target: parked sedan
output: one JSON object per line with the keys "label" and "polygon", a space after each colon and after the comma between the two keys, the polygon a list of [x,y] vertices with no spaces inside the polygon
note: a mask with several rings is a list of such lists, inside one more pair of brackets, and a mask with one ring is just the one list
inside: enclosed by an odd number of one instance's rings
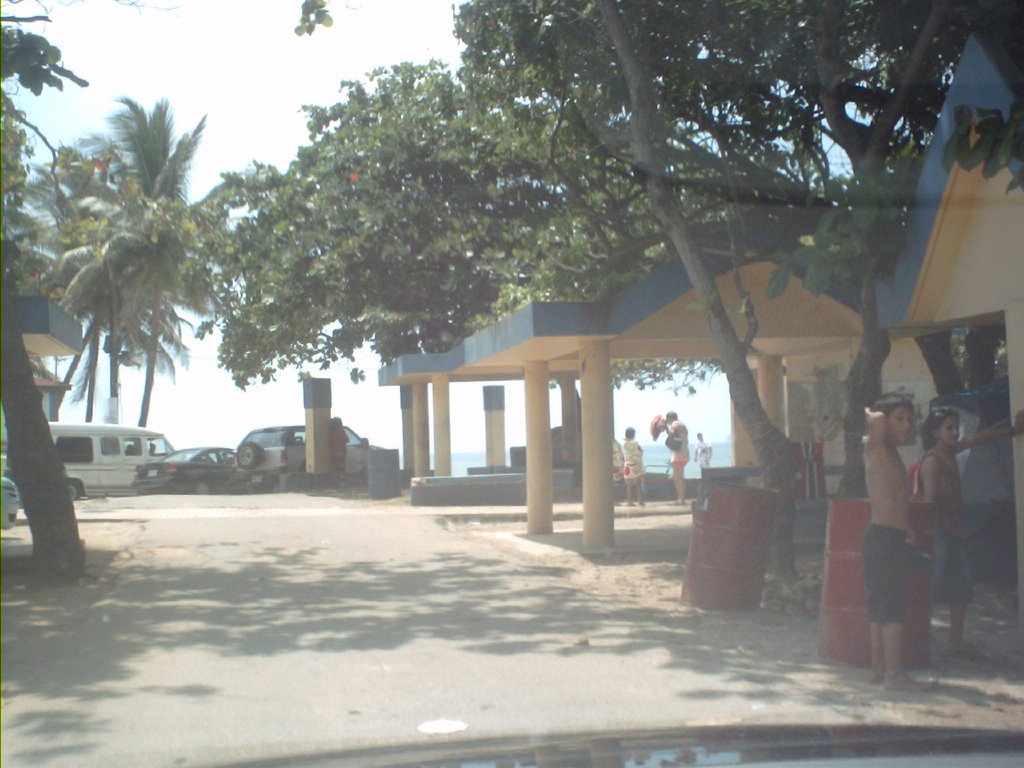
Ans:
{"label": "parked sedan", "polygon": [[199,447],[176,451],[165,456],[160,461],[143,464],[137,468],[132,486],[139,493],[188,493],[207,494],[225,490],[237,476],[234,450],[224,447]]}
{"label": "parked sedan", "polygon": [[20,496],[17,487],[13,481],[7,477],[2,477],[2,516],[0,516],[0,527],[7,529],[15,525],[20,505]]}

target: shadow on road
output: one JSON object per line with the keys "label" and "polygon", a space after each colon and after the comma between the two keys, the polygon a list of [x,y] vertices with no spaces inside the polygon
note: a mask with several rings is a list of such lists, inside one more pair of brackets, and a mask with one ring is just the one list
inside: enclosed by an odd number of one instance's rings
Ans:
{"label": "shadow on road", "polygon": [[[336,551],[323,545],[248,541],[233,545],[189,541],[89,552],[91,577],[76,587],[37,587],[15,570],[3,574],[3,703],[28,695],[67,704],[18,712],[5,724],[21,733],[77,735],[78,744],[53,746],[55,753],[19,755],[36,760],[67,752],[89,753],[99,748],[110,724],[92,714],[91,705],[105,698],[133,695],[129,684],[150,655],[161,652],[188,658],[190,651],[249,660],[256,675],[262,658],[309,652],[333,658],[332,668],[345,663],[346,655],[369,651],[396,656],[422,641],[445,646],[446,659],[432,685],[446,685],[443,669],[464,654],[493,656],[496,675],[508,673],[506,664],[532,654],[597,662],[604,658],[658,651],[662,672],[685,672],[691,683],[678,697],[693,702],[733,698],[745,702],[743,712],[771,703],[838,708],[875,702],[881,695],[862,671],[820,662],[815,656],[815,620],[762,612],[659,611],[619,598],[596,597],[573,583],[575,565],[510,558],[490,548],[444,545],[417,556],[340,560]],[[663,579],[677,580],[681,574],[678,556],[641,549],[632,554],[588,555],[588,563],[614,581],[617,569],[642,562]],[[216,697],[230,681],[214,679],[147,689],[172,701]],[[931,695],[930,707],[990,706],[976,685],[962,681]],[[1008,673],[991,665],[972,671],[973,681]],[[1008,692],[998,704],[1019,710],[1024,700]],[[511,676],[508,695],[526,695]]]}

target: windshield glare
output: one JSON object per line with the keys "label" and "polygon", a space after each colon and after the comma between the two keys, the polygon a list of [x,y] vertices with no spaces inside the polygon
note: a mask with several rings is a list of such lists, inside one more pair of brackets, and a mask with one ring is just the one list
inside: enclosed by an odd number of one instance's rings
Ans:
{"label": "windshield glare", "polygon": [[3,274],[0,764],[17,768],[353,766],[652,767],[691,765],[1024,766],[1024,93],[1024,0],[276,0],[13,1],[2,4]]}

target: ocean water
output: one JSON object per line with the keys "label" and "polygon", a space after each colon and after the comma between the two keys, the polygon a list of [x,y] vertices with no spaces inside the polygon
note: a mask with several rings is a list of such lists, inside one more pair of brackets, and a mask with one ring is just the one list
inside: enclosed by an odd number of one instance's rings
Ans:
{"label": "ocean water", "polygon": [[[662,471],[667,472],[670,462],[670,451],[661,443],[655,444],[643,445],[645,466],[657,472]],[[452,476],[463,476],[468,475],[468,467],[486,466],[486,452],[481,452],[452,453]],[[727,467],[732,465],[732,443],[711,443],[713,451],[711,467]],[[685,467],[685,477],[690,478],[700,478],[700,469],[693,460]],[[694,450],[691,444],[691,457]]]}

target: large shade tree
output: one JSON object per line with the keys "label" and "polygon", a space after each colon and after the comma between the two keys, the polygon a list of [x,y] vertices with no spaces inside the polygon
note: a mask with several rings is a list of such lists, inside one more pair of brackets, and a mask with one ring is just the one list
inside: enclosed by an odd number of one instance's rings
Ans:
{"label": "large shade tree", "polygon": [[[205,206],[230,224],[204,244],[216,260],[219,306],[214,323],[222,332],[221,360],[240,383],[273,377],[279,369],[310,362],[328,366],[367,343],[386,361],[407,352],[447,350],[456,339],[529,300],[598,299],[607,296],[665,260],[654,246],[665,240],[651,220],[630,166],[577,124],[528,105],[495,107],[485,94],[468,95],[464,84],[438,63],[422,66],[402,65],[372,73],[367,84],[345,83],[342,102],[327,108],[308,108],[311,142],[284,173],[260,164],[247,174],[230,174]],[[659,381],[683,370],[682,382],[701,374],[676,365],[626,372]]]}
{"label": "large shade tree", "polygon": [[863,467],[860,449],[864,405],[877,395],[889,338],[878,326],[874,304],[875,284],[897,255],[916,165],[934,125],[953,66],[969,31],[978,28],[1020,30],[1019,9],[1012,4],[988,3],[955,7],[947,2],[881,3],[688,2],[658,5],[637,2],[507,3],[478,0],[461,8],[459,33],[467,43],[466,64],[482,80],[499,80],[508,99],[555,106],[570,94],[571,106],[599,137],[629,161],[661,227],[704,304],[738,414],[751,435],[770,484],[783,490],[794,473],[786,464],[783,436],[767,421],[745,362],[748,341],[756,337],[756,307],[745,340],[736,335],[713,284],[714,257],[696,236],[702,225],[687,208],[696,193],[710,202],[729,231],[735,261],[770,257],[780,264],[772,287],[778,292],[794,272],[813,290],[854,286],[863,322],[863,338],[848,381],[847,458],[842,491],[855,494],[863,491]]}
{"label": "large shade tree", "polygon": [[61,87],[65,77],[81,84],[86,83],[60,65],[61,52],[41,36],[16,28],[10,18],[4,17],[3,48],[2,138],[3,142],[2,183],[3,206],[2,255],[2,376],[0,387],[9,439],[8,464],[14,481],[18,484],[33,540],[33,563],[37,572],[48,577],[75,578],[84,570],[85,554],[61,462],[53,442],[42,406],[42,397],[34,383],[32,369],[13,299],[25,287],[27,278],[35,269],[31,227],[18,225],[25,223],[26,129],[35,131],[24,113],[16,109],[7,94],[8,80],[14,78],[38,95],[44,87]]}
{"label": "large shade tree", "polygon": [[[1020,41],[1020,5],[999,1],[955,4],[940,0],[902,3],[821,1],[775,3],[746,0],[671,3],[474,0],[459,7],[456,30],[467,46],[460,74],[474,100],[517,125],[545,123],[551,167],[575,164],[560,188],[578,212],[578,227],[599,230],[592,197],[573,195],[580,169],[599,156],[630,183],[618,188],[620,207],[647,218],[639,244],[681,259],[705,307],[739,416],[751,435],[770,484],[787,494],[794,474],[784,436],[766,419],[745,359],[757,334],[756,307],[744,301],[747,322],[742,336],[736,333],[711,279],[721,268],[769,258],[779,265],[772,288],[779,292],[794,273],[813,291],[840,287],[858,296],[864,335],[848,381],[847,454],[843,491],[863,492],[863,467],[860,449],[864,405],[877,395],[889,337],[877,324],[874,285],[896,257],[918,160],[929,139],[954,66],[969,32],[981,29]],[[304,3],[302,32],[310,32],[323,17],[324,3]],[[784,569],[792,558],[782,549],[775,564]],[[788,516],[783,516],[779,542],[786,541]]]}
{"label": "large shade tree", "polygon": [[[259,164],[248,174],[231,174],[205,205],[231,223],[205,246],[216,260],[218,309],[215,321],[222,333],[221,360],[241,385],[257,378],[267,380],[282,368],[312,362],[327,366],[352,355],[367,342],[385,361],[407,352],[446,350],[482,316],[491,317],[495,302],[516,302],[518,288],[545,270],[548,254],[561,255],[568,235],[552,225],[564,205],[535,148],[543,138],[529,133],[507,134],[502,118],[476,109],[457,80],[440,64],[402,65],[373,73],[368,84],[343,83],[344,101],[328,108],[308,108],[311,141],[284,172]],[[579,274],[574,278],[594,280],[593,275]]]}

